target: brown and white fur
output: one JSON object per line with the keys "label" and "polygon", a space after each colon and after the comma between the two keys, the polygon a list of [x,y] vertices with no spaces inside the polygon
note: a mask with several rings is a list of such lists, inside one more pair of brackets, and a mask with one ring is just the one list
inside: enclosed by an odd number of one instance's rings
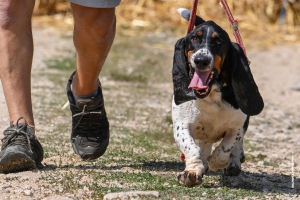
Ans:
{"label": "brown and white fur", "polygon": [[[193,31],[176,42],[172,74],[173,75],[174,93],[172,108],[172,115],[175,141],[180,150],[185,156],[185,170],[177,175],[179,183],[189,186],[198,185],[202,183],[202,178],[208,168],[214,171],[220,169],[224,169],[225,174],[236,176],[241,172],[241,163],[245,160],[243,148],[243,139],[248,126],[250,116],[259,114],[262,110],[264,105],[250,70],[247,59],[238,44],[231,42],[227,33],[215,23],[211,21],[206,22],[198,19],[198,23]],[[212,144],[221,141],[219,145],[212,151]],[[192,83],[196,75],[196,80],[204,83]]]}

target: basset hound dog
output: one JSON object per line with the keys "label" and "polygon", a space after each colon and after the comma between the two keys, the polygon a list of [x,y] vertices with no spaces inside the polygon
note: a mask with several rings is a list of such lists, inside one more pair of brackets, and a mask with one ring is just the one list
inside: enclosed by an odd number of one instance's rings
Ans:
{"label": "basset hound dog", "polygon": [[[172,116],[175,141],[180,150],[185,156],[185,170],[177,175],[179,183],[189,186],[201,185],[203,175],[207,172],[208,168],[214,171],[219,169],[223,169],[225,174],[231,176],[236,176],[240,174],[241,170],[241,165],[245,160],[243,148],[243,139],[247,129],[250,116],[256,115],[260,113],[264,107],[264,103],[251,73],[247,59],[242,49],[237,43],[231,42],[227,33],[213,21],[205,21],[201,18],[197,16],[194,29],[185,37],[178,40],[175,47],[172,72],[174,91],[172,106]],[[218,146],[212,151],[212,144],[220,141]]]}

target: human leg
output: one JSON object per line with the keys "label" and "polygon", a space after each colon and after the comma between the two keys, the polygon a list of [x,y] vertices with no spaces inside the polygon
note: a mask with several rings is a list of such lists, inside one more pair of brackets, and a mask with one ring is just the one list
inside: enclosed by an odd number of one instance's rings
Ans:
{"label": "human leg", "polygon": [[11,124],[4,132],[4,137],[2,140],[2,146],[0,154],[0,173],[7,173],[26,170],[32,168],[36,168],[43,158],[43,150],[34,133],[34,123],[32,111],[31,94],[31,68],[33,53],[33,46],[31,26],[31,18],[34,5],[34,0],[23,1],[5,0],[0,0],[0,58],[1,62],[0,69],[0,76],[7,105]]}
{"label": "human leg", "polygon": [[71,6],[75,24],[74,25],[74,43],[77,53],[77,66],[76,70],[77,72],[74,77],[73,84],[73,90],[75,94],[82,95],[88,95],[92,93],[97,89],[98,81],[98,77],[105,61],[114,39],[116,26],[115,8],[96,8],[86,7],[71,3]]}
{"label": "human leg", "polygon": [[16,122],[18,118],[22,116],[25,117],[30,125],[34,125],[31,100],[31,68],[33,53],[33,45],[31,25],[31,18],[34,5],[34,0],[26,1],[21,1],[5,0],[0,2],[0,58],[1,62],[0,69],[0,78],[2,83],[6,101],[8,108],[10,120]]}
{"label": "human leg", "polygon": [[82,159],[95,159],[103,155],[109,143],[109,124],[106,115],[101,86],[98,77],[100,73],[110,49],[115,36],[116,20],[114,8],[95,8],[82,6],[77,4],[71,3],[72,12],[74,17],[74,43],[77,53],[77,63],[76,72],[70,78],[67,87],[67,95],[70,103],[70,107],[72,114],[72,127],[71,140],[73,149],[76,154],[80,155]]}

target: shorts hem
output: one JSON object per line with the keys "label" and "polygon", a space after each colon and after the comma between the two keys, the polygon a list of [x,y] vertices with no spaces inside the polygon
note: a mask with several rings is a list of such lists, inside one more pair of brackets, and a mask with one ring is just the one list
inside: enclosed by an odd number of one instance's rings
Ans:
{"label": "shorts hem", "polygon": [[121,0],[68,0],[69,2],[77,4],[82,6],[96,8],[112,8],[116,7],[120,4]]}

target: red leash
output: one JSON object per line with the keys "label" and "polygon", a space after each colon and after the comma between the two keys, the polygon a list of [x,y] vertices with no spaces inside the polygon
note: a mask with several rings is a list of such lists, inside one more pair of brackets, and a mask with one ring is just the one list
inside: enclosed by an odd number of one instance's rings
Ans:
{"label": "red leash", "polygon": [[223,8],[225,12],[232,27],[233,31],[233,35],[234,35],[236,40],[239,45],[243,50],[246,57],[248,61],[248,64],[250,64],[250,62],[248,58],[247,57],[246,50],[244,46],[243,42],[238,29],[238,21],[234,19],[229,7],[228,6],[227,2],[225,1],[227,0],[220,0],[221,5]]}
{"label": "red leash", "polygon": [[187,33],[187,34],[191,32],[193,30],[195,23],[196,13],[198,2],[198,0],[194,0],[192,8],[190,17],[189,22]]}

